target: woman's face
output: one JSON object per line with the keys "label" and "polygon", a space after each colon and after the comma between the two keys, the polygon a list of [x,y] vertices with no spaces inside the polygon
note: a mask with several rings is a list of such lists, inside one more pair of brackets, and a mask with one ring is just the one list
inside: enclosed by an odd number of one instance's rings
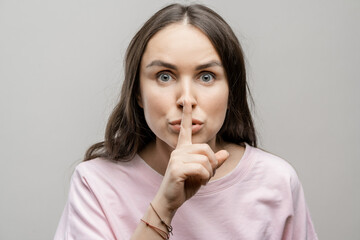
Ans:
{"label": "woman's face", "polygon": [[164,142],[172,148],[176,147],[179,133],[184,101],[191,103],[193,124],[192,131],[192,143],[207,143],[215,149],[216,135],[222,126],[226,115],[229,90],[225,72],[218,54],[207,36],[194,26],[182,23],[176,23],[168,26],[154,35],[148,43],[142,58],[140,72],[140,95],[138,101],[143,110],[148,125],[157,137],[157,141]]}

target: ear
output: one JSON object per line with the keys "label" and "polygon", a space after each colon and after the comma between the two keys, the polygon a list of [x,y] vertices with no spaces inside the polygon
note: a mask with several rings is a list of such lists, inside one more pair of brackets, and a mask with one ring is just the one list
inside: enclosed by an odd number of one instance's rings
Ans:
{"label": "ear", "polygon": [[141,94],[138,94],[136,98],[137,98],[137,102],[140,107],[143,108],[143,106]]}

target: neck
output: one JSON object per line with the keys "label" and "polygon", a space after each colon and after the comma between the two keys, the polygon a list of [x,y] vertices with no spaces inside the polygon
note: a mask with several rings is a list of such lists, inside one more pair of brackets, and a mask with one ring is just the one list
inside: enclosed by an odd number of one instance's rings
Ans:
{"label": "neck", "polygon": [[170,158],[171,153],[174,149],[168,145],[164,142],[158,139],[156,139],[156,141],[150,143],[140,152],[139,153],[140,157],[150,166],[155,170],[162,175],[164,175]]}
{"label": "neck", "polygon": [[[153,156],[155,156],[154,160],[154,164],[157,165],[160,170],[160,174],[164,175],[167,168],[167,167],[170,157],[171,154],[174,149],[161,140],[157,139],[154,145]],[[159,171],[156,169],[155,169],[155,170]]]}

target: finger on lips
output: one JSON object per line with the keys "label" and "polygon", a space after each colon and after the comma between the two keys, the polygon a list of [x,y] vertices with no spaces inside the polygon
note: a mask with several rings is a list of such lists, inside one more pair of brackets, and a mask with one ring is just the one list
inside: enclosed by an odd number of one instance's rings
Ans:
{"label": "finger on lips", "polygon": [[177,147],[175,148],[180,148],[181,146],[188,145],[187,148],[192,148],[192,152],[199,156],[196,158],[189,158],[188,164],[193,161],[200,163],[207,171],[209,175],[209,179],[215,175],[215,169],[218,168],[218,161],[217,157],[208,144],[200,144],[192,145],[192,104],[188,101],[183,101],[183,109],[181,123],[180,131],[178,139]]}
{"label": "finger on lips", "polygon": [[190,102],[188,101],[184,101],[183,104],[183,110],[181,124],[180,130],[177,147],[179,147],[183,145],[187,145],[192,144],[192,107]]}

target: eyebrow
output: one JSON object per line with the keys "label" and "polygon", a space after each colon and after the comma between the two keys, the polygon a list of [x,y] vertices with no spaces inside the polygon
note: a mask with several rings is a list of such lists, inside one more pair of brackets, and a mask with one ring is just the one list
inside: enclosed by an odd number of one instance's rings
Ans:
{"label": "eyebrow", "polygon": [[[154,66],[160,66],[168,68],[175,70],[179,70],[178,69],[175,65],[159,60],[155,60],[151,62],[151,63],[146,66],[146,68]],[[199,70],[215,66],[219,66],[222,67],[222,64],[218,61],[210,61],[210,62],[200,65],[199,65],[194,69]]]}
{"label": "eyebrow", "polygon": [[154,66],[160,66],[168,68],[175,70],[177,70],[177,67],[175,65],[161,61],[162,60],[155,60],[153,61],[149,64],[146,66],[146,68]]}
{"label": "eyebrow", "polygon": [[220,62],[216,61],[210,61],[210,62],[200,65],[196,67],[196,70],[199,70],[215,66],[219,66],[222,67],[222,64]]}

